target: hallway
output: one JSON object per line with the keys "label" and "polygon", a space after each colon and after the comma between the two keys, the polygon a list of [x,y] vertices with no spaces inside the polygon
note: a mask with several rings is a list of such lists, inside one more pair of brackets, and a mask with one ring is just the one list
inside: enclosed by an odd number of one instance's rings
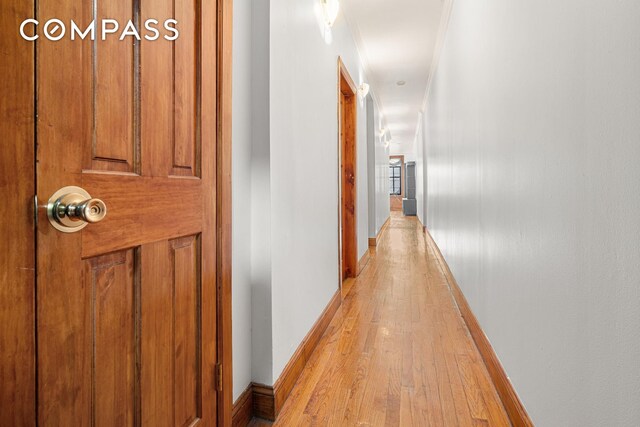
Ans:
{"label": "hallway", "polygon": [[406,426],[415,425],[450,426],[509,425],[508,419],[479,354],[457,309],[445,278],[431,248],[427,246],[416,217],[404,217],[395,211],[374,255],[359,277],[344,287],[342,304],[299,379],[278,418],[276,425],[289,426],[314,425],[371,425]]}

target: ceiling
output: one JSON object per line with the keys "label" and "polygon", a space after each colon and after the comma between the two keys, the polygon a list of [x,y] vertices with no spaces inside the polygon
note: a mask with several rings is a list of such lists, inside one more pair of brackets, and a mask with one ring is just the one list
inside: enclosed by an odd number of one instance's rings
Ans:
{"label": "ceiling", "polygon": [[[433,60],[443,6],[442,0],[342,0],[341,4],[363,60],[369,82],[392,138],[391,150],[392,154],[407,154],[413,152],[413,145],[418,119],[418,114],[422,107],[431,65]],[[397,85],[397,81],[407,82],[402,86]]]}

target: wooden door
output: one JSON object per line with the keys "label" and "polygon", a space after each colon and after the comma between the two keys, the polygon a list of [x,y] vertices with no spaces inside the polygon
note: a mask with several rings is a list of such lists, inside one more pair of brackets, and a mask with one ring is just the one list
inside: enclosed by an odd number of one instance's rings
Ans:
{"label": "wooden door", "polygon": [[350,277],[356,277],[358,273],[357,240],[356,161],[357,98],[355,85],[343,63],[339,59],[339,88],[338,92],[339,102],[340,154],[340,218],[341,228],[340,232],[341,240],[341,276],[343,280]]}
{"label": "wooden door", "polygon": [[[122,27],[131,19],[143,33],[142,23],[151,18],[161,21],[175,17],[180,35],[176,41],[109,37],[105,40],[39,40],[37,50],[37,192],[39,199],[37,246],[37,406],[39,425],[81,426],[102,425],[194,426],[215,424],[218,410],[216,365],[219,360],[217,289],[220,265],[217,203],[220,199],[216,179],[220,163],[217,118],[217,3],[197,0],[39,0],[38,16],[86,25],[95,18],[99,30],[101,18],[117,19]],[[78,186],[107,204],[106,219],[69,235],[49,225],[45,205],[52,194],[64,186]]]}
{"label": "wooden door", "polygon": [[34,3],[28,0],[0,2],[0,133],[0,192],[2,199],[0,206],[0,301],[0,426],[26,426],[35,425],[35,305],[35,237],[34,192],[35,188],[34,161],[34,46],[24,41],[17,30],[22,20],[34,10]]}

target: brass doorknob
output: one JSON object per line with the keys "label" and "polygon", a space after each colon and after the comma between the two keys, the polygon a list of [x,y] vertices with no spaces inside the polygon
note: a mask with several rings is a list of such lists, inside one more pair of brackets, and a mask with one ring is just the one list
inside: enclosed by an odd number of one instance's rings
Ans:
{"label": "brass doorknob", "polygon": [[107,215],[107,208],[105,203],[99,199],[93,198],[83,189],[79,187],[69,186],[61,189],[52,195],[47,204],[47,213],[50,223],[58,230],[67,233],[76,232],[84,228],[87,224],[100,222]]}

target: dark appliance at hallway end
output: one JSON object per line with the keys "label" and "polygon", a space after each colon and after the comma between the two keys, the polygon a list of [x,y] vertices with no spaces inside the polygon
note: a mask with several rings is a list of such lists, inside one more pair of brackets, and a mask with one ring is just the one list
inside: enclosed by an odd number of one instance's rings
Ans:
{"label": "dark appliance at hallway end", "polygon": [[406,162],[405,169],[405,180],[406,196],[403,200],[402,207],[403,205],[403,214],[406,216],[415,216],[417,213],[416,186],[415,160],[410,162]]}

